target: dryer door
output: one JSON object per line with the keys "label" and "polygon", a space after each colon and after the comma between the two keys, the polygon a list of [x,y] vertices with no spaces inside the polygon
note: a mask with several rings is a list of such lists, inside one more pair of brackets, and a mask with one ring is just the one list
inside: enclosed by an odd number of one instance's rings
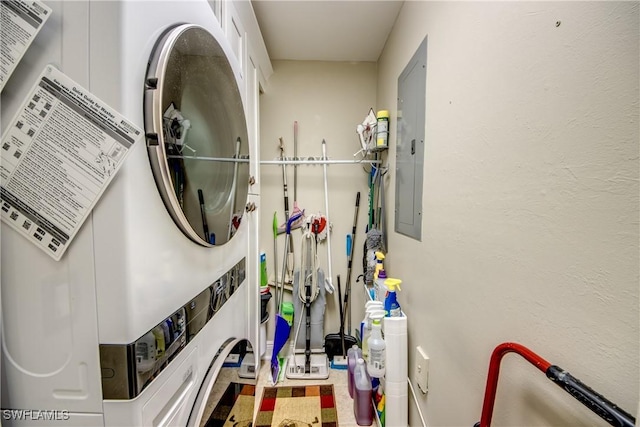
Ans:
{"label": "dryer door", "polygon": [[249,165],[247,128],[241,96],[238,86],[239,73],[235,71],[224,50],[212,34],[200,26],[185,24],[170,29],[161,37],[153,50],[146,75],[144,101],[144,117],[148,151],[156,182],[165,204],[175,223],[193,241],[205,247],[224,244],[232,237],[240,222],[248,193]]}

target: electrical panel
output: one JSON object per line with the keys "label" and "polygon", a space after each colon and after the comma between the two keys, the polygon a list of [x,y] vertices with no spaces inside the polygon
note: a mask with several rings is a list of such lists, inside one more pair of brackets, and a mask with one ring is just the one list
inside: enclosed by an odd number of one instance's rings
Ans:
{"label": "electrical panel", "polygon": [[422,199],[425,135],[427,38],[425,38],[401,74],[398,79],[398,93],[396,154],[395,219],[395,231],[421,241],[422,221]]}

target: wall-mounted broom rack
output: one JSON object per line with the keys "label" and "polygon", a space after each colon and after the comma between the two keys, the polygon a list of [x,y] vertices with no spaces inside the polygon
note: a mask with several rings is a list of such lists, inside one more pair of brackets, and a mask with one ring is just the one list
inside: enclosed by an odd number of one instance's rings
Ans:
{"label": "wall-mounted broom rack", "polygon": [[[329,165],[334,164],[379,164],[383,162],[380,160],[359,160],[355,159],[351,160],[340,160],[324,159],[320,157],[302,159],[268,160],[259,161],[260,165],[321,165],[325,164]],[[249,163],[249,158],[247,157],[236,158],[230,157],[221,157],[187,156],[171,155],[166,158],[175,159],[180,159],[197,160],[217,162],[245,163]]]}
{"label": "wall-mounted broom rack", "polygon": [[378,164],[382,162],[379,160],[338,160],[324,159],[321,157],[314,158],[310,158],[302,160],[268,160],[260,161],[260,165],[321,165],[328,164],[326,165],[337,164]]}

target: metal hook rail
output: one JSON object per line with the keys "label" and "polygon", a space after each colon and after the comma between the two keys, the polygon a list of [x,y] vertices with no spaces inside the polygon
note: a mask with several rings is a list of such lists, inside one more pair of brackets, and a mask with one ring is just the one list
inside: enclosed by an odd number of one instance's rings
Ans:
{"label": "metal hook rail", "polygon": [[[339,160],[323,159],[322,157],[293,160],[267,160],[259,161],[260,165],[326,165],[351,164],[379,164],[383,162],[380,160]],[[232,163],[249,163],[251,159],[242,156],[238,158],[232,157],[216,157],[190,156],[170,155],[166,158],[172,159],[195,160]]]}
{"label": "metal hook rail", "polygon": [[494,406],[501,360],[506,353],[515,352],[521,356],[541,371],[545,373],[548,378],[596,414],[613,426],[624,427],[634,427],[635,419],[629,414],[590,388],[574,377],[568,372],[548,362],[527,348],[519,344],[508,342],[499,345],[495,348],[491,356],[483,405],[481,419],[474,427],[490,427]]}

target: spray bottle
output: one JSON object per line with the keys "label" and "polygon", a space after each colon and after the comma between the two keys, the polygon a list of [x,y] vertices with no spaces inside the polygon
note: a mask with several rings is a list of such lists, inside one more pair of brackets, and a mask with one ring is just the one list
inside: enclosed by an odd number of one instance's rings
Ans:
{"label": "spray bottle", "polygon": [[387,295],[384,302],[384,309],[387,317],[401,317],[402,315],[401,307],[397,301],[397,294],[396,289],[401,291],[400,284],[403,282],[399,279],[389,278],[385,280],[385,285],[387,289]]}
{"label": "spray bottle", "polygon": [[369,301],[365,304],[365,316],[360,323],[359,336],[364,344],[364,340],[363,338],[365,333],[365,329],[368,329],[370,331],[371,320],[369,316],[373,310],[384,310],[384,304],[377,300]]}
{"label": "spray bottle", "polygon": [[382,378],[385,373],[386,344],[382,336],[382,321],[384,316],[383,312],[376,312],[371,314],[372,322],[372,329],[371,334],[368,339],[368,344],[369,356],[367,364],[367,370],[370,376],[376,378]]}
{"label": "spray bottle", "polygon": [[383,266],[383,262],[385,258],[385,254],[379,251],[378,251],[376,252],[375,253],[375,257],[376,263],[374,273],[374,278],[373,276],[374,281],[378,279],[378,274],[380,270],[384,268]]}
{"label": "spray bottle", "polygon": [[373,318],[382,318],[385,316],[385,312],[383,308],[379,306],[373,306],[368,314],[368,319],[363,328],[363,334],[361,335],[362,343],[362,348],[363,358],[368,364],[370,355],[369,340],[372,333],[373,327]]}

